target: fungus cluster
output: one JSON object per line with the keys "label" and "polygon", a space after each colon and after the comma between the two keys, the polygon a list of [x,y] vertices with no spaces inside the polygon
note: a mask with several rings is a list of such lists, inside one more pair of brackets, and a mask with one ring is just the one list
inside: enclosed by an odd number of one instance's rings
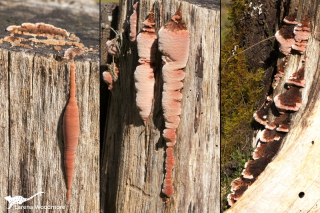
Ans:
{"label": "fungus cluster", "polygon": [[283,21],[284,23],[280,29],[276,32],[275,36],[280,45],[279,49],[284,55],[288,55],[290,54],[292,49],[297,50],[300,54],[304,54],[306,47],[306,46],[310,32],[310,29],[308,24],[309,18],[307,14],[302,20],[300,24],[296,21],[297,13],[293,13],[288,16],[285,17]]}
{"label": "fungus cluster", "polygon": [[172,184],[172,170],[174,161],[174,157],[168,154],[169,151],[176,142],[176,130],[180,122],[181,106],[182,95],[180,91],[183,87],[182,79],[183,80],[185,76],[183,69],[186,65],[188,59],[189,47],[189,34],[184,23],[182,21],[180,8],[174,15],[160,30],[159,33],[159,49],[162,54],[163,65],[162,74],[164,82],[163,89],[162,106],[164,113],[165,125],[165,129],[163,133],[163,136],[167,143],[166,172],[164,183],[162,191],[167,197],[171,197],[174,191],[174,188]]}
{"label": "fungus cluster", "polygon": [[[10,33],[10,35],[1,40],[9,42],[14,46],[24,46],[19,42],[26,41],[37,43],[42,43],[48,45],[70,45],[80,47],[85,47],[81,42],[80,44],[80,39],[74,34],[70,33],[63,29],[55,27],[53,25],[42,23],[34,23],[36,24],[28,23],[24,23],[18,26],[16,25],[7,26],[6,31]],[[31,36],[31,38],[23,38],[14,35],[19,34],[27,36]],[[44,37],[48,39],[39,39],[36,37]]]}
{"label": "fungus cluster", "polygon": [[138,12],[138,8],[139,4],[138,2],[134,4],[133,7],[134,12],[133,13],[130,17],[130,39],[132,42],[136,41],[137,31],[137,24]]}
{"label": "fungus cluster", "polygon": [[[301,68],[290,76],[285,82],[285,86],[289,89],[285,93],[276,95],[272,102],[272,95],[268,96],[262,108],[256,112],[255,112],[253,116],[256,121],[264,126],[264,129],[259,137],[258,144],[252,155],[253,160],[248,161],[246,164],[241,177],[233,181],[231,185],[231,192],[227,198],[230,206],[234,205],[237,201],[247,189],[258,177],[272,160],[277,153],[281,145],[283,139],[290,129],[290,114],[298,110],[301,105],[301,94],[299,90],[305,86],[305,81],[304,77],[305,69],[305,59],[303,59]],[[284,20],[285,24],[276,34],[276,38],[280,44],[280,50],[283,54],[287,55],[277,68],[277,72],[274,78],[274,88],[278,85],[281,79],[284,75],[286,65],[288,60],[288,56],[295,44],[303,42],[306,43],[309,35],[308,20],[308,15],[302,21],[299,25],[296,19],[296,14],[287,16]],[[268,114],[272,112],[275,116],[272,122],[269,122]],[[305,51],[306,44],[304,46],[304,51],[297,51],[302,55]]]}
{"label": "fungus cluster", "polygon": [[139,60],[139,64],[136,68],[134,75],[136,92],[136,104],[139,110],[140,117],[141,117],[145,125],[151,111],[154,92],[154,85],[155,81],[154,76],[154,65],[156,56],[157,46],[157,35],[155,34],[154,21],[154,13],[152,8],[149,14],[148,18],[143,22],[143,27],[142,32],[139,33],[137,37],[137,44]]}

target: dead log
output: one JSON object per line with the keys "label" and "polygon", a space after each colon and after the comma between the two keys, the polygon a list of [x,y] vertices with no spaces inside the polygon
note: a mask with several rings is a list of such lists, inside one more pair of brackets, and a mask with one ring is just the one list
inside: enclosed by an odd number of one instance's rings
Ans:
{"label": "dead log", "polygon": [[161,191],[165,172],[164,168],[166,144],[162,136],[164,125],[163,111],[161,105],[162,88],[163,84],[161,70],[162,64],[160,52],[157,53],[157,65],[155,73],[155,91],[152,111],[145,127],[138,113],[135,101],[136,96],[133,73],[138,63],[138,58],[135,44],[129,42],[129,31],[128,20],[133,11],[132,6],[135,2],[131,1],[120,1],[119,6],[118,32],[122,33],[124,28],[123,38],[128,47],[127,51],[123,52],[125,60],[119,62],[120,69],[119,78],[115,83],[109,102],[107,113],[107,119],[101,157],[101,211],[107,212],[219,212],[220,181],[220,148],[219,75],[220,53],[220,7],[218,3],[211,1],[147,1],[143,0],[139,2],[138,32],[142,29],[142,25],[154,3],[156,28],[156,33],[163,24],[170,20],[181,4],[182,18],[190,34],[189,60],[185,69],[186,76],[184,80],[181,121],[177,131],[177,144],[173,147],[176,163],[173,171],[175,192],[168,203]]}
{"label": "dead log", "polygon": [[[292,113],[291,119],[290,130],[282,141],[282,146],[274,159],[266,168],[254,183],[248,189],[236,203],[232,208],[227,211],[228,213],[235,212],[237,213],[246,212],[258,213],[263,212],[319,212],[320,186],[318,179],[320,171],[318,154],[320,150],[319,129],[320,108],[319,105],[319,83],[320,79],[319,68],[320,60],[319,49],[320,45],[319,28],[320,24],[319,5],[319,1],[302,0],[298,1],[292,1],[285,7],[288,11],[285,15],[293,12],[298,5],[298,10],[297,21],[300,22],[303,17],[308,14],[310,18],[309,22],[311,29],[311,34],[307,44],[305,74],[306,86],[300,90],[302,94],[302,104],[298,112]],[[304,57],[294,52],[289,58],[285,73],[276,89],[273,92],[274,96],[285,92],[284,83],[286,79],[300,68]],[[280,17],[277,17],[279,21],[283,19],[283,14],[279,12]],[[274,116],[269,115],[268,118],[273,121]]]}
{"label": "dead log", "polygon": [[[37,43],[26,42],[32,49],[16,46],[4,41],[0,45],[0,104],[1,108],[0,115],[0,132],[2,139],[0,146],[1,161],[0,166],[0,212],[5,212],[10,204],[3,198],[7,196],[22,196],[27,198],[39,192],[43,193],[20,205],[14,205],[11,209],[30,206],[34,209],[25,209],[24,212],[34,212],[35,206],[64,206],[65,210],[54,210],[58,212],[99,212],[99,205],[99,161],[99,63],[98,46],[99,42],[98,5],[88,6],[84,12],[78,4],[68,6],[55,3],[46,3],[38,1],[0,1],[0,28],[5,29],[10,25],[20,25],[26,22],[34,23],[45,22],[64,29],[77,35],[83,44],[95,52],[88,52],[75,58],[76,72],[76,96],[79,108],[80,126],[80,134],[76,157],[70,205],[67,204],[66,193],[65,172],[63,157],[64,148],[62,130],[62,120],[65,107],[69,98],[70,62],[63,58],[65,50],[71,46],[62,45],[60,50],[56,50],[54,46]],[[0,39],[10,35],[2,29],[0,33]]]}

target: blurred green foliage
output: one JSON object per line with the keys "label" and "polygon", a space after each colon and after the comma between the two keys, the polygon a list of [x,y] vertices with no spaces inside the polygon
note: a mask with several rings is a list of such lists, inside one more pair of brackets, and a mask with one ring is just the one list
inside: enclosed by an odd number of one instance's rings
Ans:
{"label": "blurred green foliage", "polygon": [[[117,2],[118,4],[119,0],[101,0],[101,3],[106,3],[113,2]],[[98,2],[100,1],[98,0],[94,0]]]}
{"label": "blurred green foliage", "polygon": [[[230,178],[222,172],[221,177],[221,202],[225,201],[226,197],[230,190],[230,185],[232,180],[240,176],[244,165],[251,157],[250,152],[245,153],[244,147],[248,148],[251,144],[250,136],[252,131],[251,124],[253,120],[254,107],[256,106],[256,101],[260,99],[263,88],[259,84],[263,79],[264,69],[253,69],[248,66],[246,55],[241,53],[245,48],[237,48],[241,38],[246,30],[241,21],[245,18],[245,14],[247,14],[247,8],[244,0],[231,0],[231,5],[227,12],[229,24],[225,27],[226,29],[224,36],[226,39],[222,40],[221,57],[221,122],[222,126],[221,145],[221,169],[228,161],[236,160],[240,165]],[[250,144],[245,144],[249,138]],[[239,53],[239,55],[232,55]]]}

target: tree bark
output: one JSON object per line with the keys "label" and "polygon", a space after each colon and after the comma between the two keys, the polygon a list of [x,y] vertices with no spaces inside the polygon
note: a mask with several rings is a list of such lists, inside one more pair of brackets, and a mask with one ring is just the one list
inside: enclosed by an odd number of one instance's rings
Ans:
{"label": "tree bark", "polygon": [[[34,210],[23,210],[23,212],[35,212],[35,206],[65,206],[65,210],[53,210],[57,212],[99,212],[99,206],[99,94],[99,57],[97,52],[75,57],[76,75],[76,97],[79,108],[80,126],[79,144],[77,148],[73,181],[71,192],[71,202],[67,205],[64,160],[64,146],[62,129],[62,121],[65,107],[69,98],[70,74],[70,62],[63,58],[64,50],[68,48],[63,46],[61,51],[55,50],[52,46],[32,45],[33,49],[27,49],[20,47],[11,47],[10,43],[4,42],[0,44],[0,130],[2,140],[0,147],[1,162],[0,167],[0,212],[8,212],[9,203],[3,198],[9,196],[13,197],[20,196],[27,198],[39,192],[45,192],[20,205],[14,205],[11,209],[27,206],[32,206]],[[56,18],[68,11],[72,11],[72,7],[62,7],[58,5],[53,5],[49,8],[43,7],[47,3],[35,2],[13,2],[1,1],[0,6],[1,20],[7,20],[0,23],[0,28],[4,29],[13,22],[18,25],[26,22],[37,23],[50,19],[49,23],[62,28],[59,24],[63,17]],[[87,23],[71,30],[65,27],[67,31],[75,33],[87,47],[98,45],[98,6],[96,5],[96,18],[83,12],[87,19]],[[73,26],[79,23],[80,18],[75,15],[76,11],[68,13],[74,15],[67,21]],[[1,38],[10,35],[2,30]]]}
{"label": "tree bark", "polygon": [[[142,23],[146,18],[154,3],[155,11],[156,32],[173,16],[181,3],[182,17],[190,34],[189,60],[185,69],[186,76],[184,80],[181,121],[177,131],[177,143],[174,147],[175,164],[173,184],[175,188],[175,192],[167,205],[161,190],[164,177],[165,149],[165,142],[162,136],[164,125],[163,112],[161,106],[162,84],[163,84],[161,72],[162,63],[159,51],[157,55],[157,67],[155,73],[156,84],[152,111],[145,128],[142,120],[139,116],[135,101],[136,92],[135,91],[133,73],[138,63],[137,51],[135,45],[130,44],[130,51],[126,51],[125,61],[120,61],[120,68],[119,79],[115,83],[109,102],[108,113],[102,152],[101,210],[107,212],[219,212],[220,182],[220,145],[219,76],[220,54],[220,5],[212,1],[208,2],[192,1],[151,1],[141,0],[139,4],[138,27],[138,33],[142,27]],[[128,43],[129,33],[128,18],[132,13],[133,1],[120,1],[119,24],[119,29],[125,29],[124,38]]]}
{"label": "tree bark", "polygon": [[[290,131],[283,140],[281,149],[276,156],[254,183],[242,196],[230,210],[226,211],[227,213],[235,212],[239,213],[244,212],[260,213],[261,212],[272,212],[276,213],[289,212],[319,212],[320,186],[319,182],[320,166],[319,154],[320,148],[319,133],[320,104],[319,93],[320,85],[319,62],[320,53],[319,55],[320,40],[318,27],[320,24],[319,1],[303,0],[298,1],[291,1],[288,7],[290,12],[293,12],[295,7],[298,6],[298,14],[297,18],[298,22],[309,13],[311,29],[311,34],[307,44],[305,74],[306,86],[300,90],[302,94],[302,105],[298,111],[292,114],[291,119]],[[274,96],[285,92],[284,83],[289,76],[300,68],[304,57],[297,54],[291,54],[285,69],[285,74],[282,78],[276,90],[274,90]],[[273,116],[268,116],[269,120],[273,120]]]}

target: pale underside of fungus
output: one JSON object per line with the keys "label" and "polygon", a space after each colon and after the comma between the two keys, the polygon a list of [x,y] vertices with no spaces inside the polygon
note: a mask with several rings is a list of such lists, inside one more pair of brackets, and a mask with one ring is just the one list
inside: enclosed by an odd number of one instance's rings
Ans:
{"label": "pale underside of fungus", "polygon": [[164,65],[162,69],[162,74],[164,82],[162,97],[162,106],[164,113],[165,125],[165,129],[163,133],[163,136],[167,143],[166,169],[166,173],[162,191],[167,197],[171,197],[174,192],[174,188],[172,182],[172,172],[174,161],[173,152],[171,156],[172,147],[176,142],[176,130],[178,127],[180,120],[182,95],[180,91],[183,87],[182,79],[183,80],[185,76],[183,69],[186,65],[188,59],[189,47],[189,34],[184,23],[182,21],[180,8],[174,16],[159,31],[159,49],[163,55],[162,58]]}
{"label": "pale underside of fungus", "polygon": [[155,67],[153,65],[155,61],[156,54],[157,48],[157,36],[155,33],[154,24],[154,13],[152,8],[149,14],[148,18],[143,23],[144,26],[142,32],[139,33],[137,37],[137,44],[139,60],[139,64],[136,68],[134,75],[136,92],[136,104],[139,110],[140,117],[141,117],[145,125],[149,116],[151,112],[152,104],[154,93],[154,85],[155,81],[154,76],[154,71]]}
{"label": "pale underside of fungus", "polygon": [[133,5],[133,13],[130,17],[130,39],[132,42],[136,41],[137,31],[137,26],[138,10],[139,4],[138,2]]}

